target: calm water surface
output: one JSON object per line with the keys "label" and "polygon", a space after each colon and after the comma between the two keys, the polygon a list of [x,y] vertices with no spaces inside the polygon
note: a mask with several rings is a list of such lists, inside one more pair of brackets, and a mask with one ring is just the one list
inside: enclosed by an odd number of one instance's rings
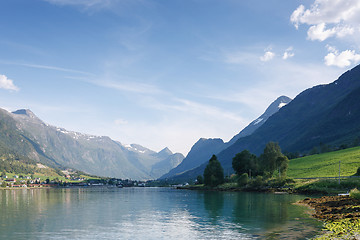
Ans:
{"label": "calm water surface", "polygon": [[100,188],[8,190],[0,191],[0,239],[135,239],[306,239],[315,235],[321,228],[321,223],[311,218],[305,213],[306,208],[291,204],[305,196],[293,195],[280,195],[257,193],[240,193],[204,192],[181,190],[166,188]]}

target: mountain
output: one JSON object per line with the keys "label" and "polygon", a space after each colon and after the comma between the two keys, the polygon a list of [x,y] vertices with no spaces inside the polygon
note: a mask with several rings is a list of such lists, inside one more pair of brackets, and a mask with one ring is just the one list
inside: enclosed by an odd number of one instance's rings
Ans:
{"label": "mountain", "polygon": [[182,173],[189,170],[197,167],[206,161],[208,161],[212,155],[218,153],[225,148],[225,144],[222,139],[212,139],[200,138],[194,145],[184,160],[176,167],[171,170],[167,173],[163,175],[160,179],[165,179]]}
{"label": "mountain", "polygon": [[175,179],[179,176],[182,179],[181,175],[187,171],[194,169],[202,164],[207,163],[213,154],[217,154],[234,143],[240,138],[251,134],[257,129],[265,123],[269,117],[275,113],[281,108],[289,103],[292,100],[286,96],[281,96],[272,102],[262,115],[253,121],[238,134],[233,137],[229,142],[225,143],[220,139],[208,139],[202,138],[194,144],[189,153],[179,166],[171,170],[166,174],[159,179],[175,178]]}
{"label": "mountain", "polygon": [[290,102],[292,101],[292,99],[286,96],[280,96],[280,97],[275,100],[275,101],[271,103],[264,113],[259,117],[253,121],[238,134],[233,137],[227,144],[227,146],[229,146],[233,144],[239,139],[246,136],[251,135],[252,133],[266,122],[268,118],[278,111],[278,110],[286,105]]}
{"label": "mountain", "polygon": [[[326,144],[338,146],[342,144],[349,144],[353,142],[355,138],[360,137],[360,65],[342,74],[335,82],[329,84],[316,86],[306,90],[301,93],[293,100],[274,114],[261,126],[250,135],[240,138],[233,144],[219,153],[217,156],[225,171],[232,172],[232,158],[238,153],[245,149],[258,155],[261,154],[266,144],[270,141],[278,142],[283,151],[296,152],[306,152],[315,147]],[[203,165],[186,173],[182,178],[195,178],[198,174],[202,174],[206,164]]]}
{"label": "mountain", "polygon": [[49,125],[45,123],[29,110],[18,110],[11,113],[1,109],[0,114],[0,145],[18,152],[22,155],[51,166],[74,168],[94,175],[144,180],[145,179],[156,179],[177,165],[184,157],[178,154],[173,154],[167,149],[157,153],[153,151],[136,144],[128,145],[124,145],[105,136],[96,136],[69,131],[65,129]]}

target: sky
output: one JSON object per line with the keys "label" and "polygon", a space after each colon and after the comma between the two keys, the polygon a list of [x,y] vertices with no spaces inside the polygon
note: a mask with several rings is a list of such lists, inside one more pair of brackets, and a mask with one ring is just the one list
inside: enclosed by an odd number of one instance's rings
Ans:
{"label": "sky", "polygon": [[200,138],[221,138],[226,142],[264,112],[267,107],[279,96],[284,95],[293,98],[302,91],[312,86],[333,82],[344,72],[360,63],[360,1],[356,0],[253,0],[249,1],[235,0],[12,0],[0,2],[0,107],[10,111],[21,109],[30,109],[46,123],[73,131],[102,136],[108,136],[124,144],[138,143],[157,152],[168,146],[172,151],[187,154],[194,143]]}

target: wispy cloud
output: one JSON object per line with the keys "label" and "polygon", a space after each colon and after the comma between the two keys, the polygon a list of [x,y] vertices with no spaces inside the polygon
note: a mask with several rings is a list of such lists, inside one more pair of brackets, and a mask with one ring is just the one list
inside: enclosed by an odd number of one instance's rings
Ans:
{"label": "wispy cloud", "polygon": [[145,83],[132,81],[126,81],[119,79],[110,80],[99,78],[95,80],[85,80],[86,82],[99,86],[120,91],[142,94],[164,94],[165,92],[159,88],[157,86]]}
{"label": "wispy cloud", "polygon": [[293,47],[290,47],[286,49],[283,55],[282,59],[285,60],[286,60],[295,56],[295,54],[293,52]]}
{"label": "wispy cloud", "polygon": [[51,4],[52,4],[60,6],[71,6],[79,8],[82,11],[91,12],[89,13],[105,10],[105,11],[109,11],[118,14],[127,14],[127,10],[133,6],[141,5],[144,6],[152,6],[152,3],[150,1],[142,0],[42,0]]}
{"label": "wispy cloud", "polygon": [[8,77],[4,75],[0,75],[0,88],[12,91],[19,91],[19,88],[16,86],[15,85],[11,79],[7,78]]}
{"label": "wispy cloud", "polygon": [[16,64],[19,65],[24,66],[26,67],[42,69],[58,71],[72,73],[77,73],[87,75],[95,75],[93,74],[88,72],[76,70],[72,69],[64,68],[53,66],[44,65],[32,64]]}
{"label": "wispy cloud", "polygon": [[109,7],[113,2],[117,2],[117,0],[76,0],[77,1],[71,0],[43,0],[52,4],[60,5],[61,6],[66,5],[81,6],[89,8],[92,7]]}
{"label": "wispy cloud", "polygon": [[39,64],[25,63],[14,62],[8,61],[1,61],[0,59],[0,63],[3,64],[13,65],[26,67],[40,69],[57,71],[64,72],[72,73],[76,73],[85,75],[94,76],[94,74],[89,72],[72,69],[59,67],[55,66],[43,65]]}

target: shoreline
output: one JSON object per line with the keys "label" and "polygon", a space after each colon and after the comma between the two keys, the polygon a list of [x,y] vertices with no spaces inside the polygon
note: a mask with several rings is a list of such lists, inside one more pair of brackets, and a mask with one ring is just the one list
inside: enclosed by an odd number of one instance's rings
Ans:
{"label": "shoreline", "polygon": [[311,210],[307,213],[316,219],[323,222],[324,226],[323,231],[317,236],[314,239],[360,239],[360,199],[355,199],[348,196],[325,196],[317,198],[306,198],[303,200],[296,202],[295,204],[306,206]]}

